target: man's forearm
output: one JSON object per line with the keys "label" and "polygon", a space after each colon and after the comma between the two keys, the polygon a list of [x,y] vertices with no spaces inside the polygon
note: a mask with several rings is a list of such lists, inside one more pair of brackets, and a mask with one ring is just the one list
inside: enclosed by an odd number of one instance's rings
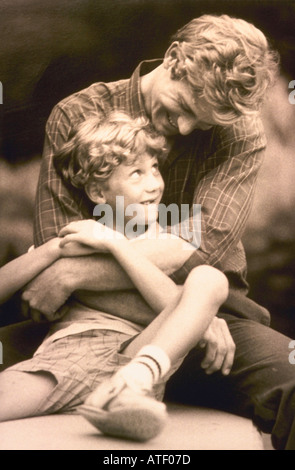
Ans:
{"label": "man's forearm", "polygon": [[[126,273],[112,256],[107,254],[94,255],[74,258],[65,258],[59,261],[64,272],[67,276],[72,293],[77,290],[98,291],[110,291],[134,289],[134,285]],[[184,249],[183,240],[178,240],[142,240],[138,242],[134,242],[139,250],[160,269],[168,275],[172,274],[176,270],[180,268],[189,257],[192,251]]]}
{"label": "man's forearm", "polygon": [[73,296],[82,303],[96,310],[104,312],[136,323],[145,327],[157,316],[137,291],[131,290],[126,291],[101,292],[81,291],[76,291]]}
{"label": "man's forearm", "polygon": [[[59,259],[27,285],[24,293],[25,299],[31,307],[40,312],[50,321],[58,319],[56,313],[73,293],[78,295],[81,290],[88,291],[92,304],[88,302],[86,293],[84,291],[83,302],[99,310],[108,311],[107,303],[111,301],[104,298],[104,304],[98,303],[94,305],[94,297],[96,293],[126,291],[134,289],[133,284],[125,272],[112,256],[104,254]],[[176,240],[173,245],[169,242],[161,240],[159,245],[155,240],[148,240],[140,245],[144,254],[168,275],[181,266],[189,256],[190,251],[183,249],[182,240]],[[144,320],[140,320],[137,314],[142,307],[138,305],[132,313],[132,317],[128,317],[130,309],[126,306],[124,313],[120,313],[123,303],[118,301],[115,307],[113,299],[110,313],[116,314],[123,317],[144,324],[150,322],[150,312],[145,315]],[[145,245],[154,244],[155,251]],[[128,301],[123,305],[128,306]]]}
{"label": "man's forearm", "polygon": [[59,261],[61,264],[61,268],[67,275],[72,292],[77,290],[98,291],[110,291],[127,289],[131,289],[134,287],[131,281],[124,271],[111,255],[95,254],[94,255],[69,258],[65,258]]}

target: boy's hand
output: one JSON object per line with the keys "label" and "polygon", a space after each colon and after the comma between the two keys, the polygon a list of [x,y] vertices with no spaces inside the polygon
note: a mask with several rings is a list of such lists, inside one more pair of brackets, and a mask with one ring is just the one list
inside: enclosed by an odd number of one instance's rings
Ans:
{"label": "boy's hand", "polygon": [[[118,240],[125,238],[124,235],[105,226],[100,223],[93,220],[80,220],[82,221],[72,222],[61,230],[58,237],[62,237],[60,243],[60,248],[65,251],[68,244],[72,245],[74,251],[73,242],[76,245],[77,253],[69,256],[77,256],[83,254],[89,254],[95,252],[108,252],[111,243]],[[88,248],[88,253],[78,252],[79,248],[78,244],[80,244],[80,249],[84,247],[87,251]]]}

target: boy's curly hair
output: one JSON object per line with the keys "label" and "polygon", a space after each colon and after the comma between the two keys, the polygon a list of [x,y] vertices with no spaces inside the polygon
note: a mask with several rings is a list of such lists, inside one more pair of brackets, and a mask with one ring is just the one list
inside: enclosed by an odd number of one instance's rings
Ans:
{"label": "boy's curly hair", "polygon": [[217,124],[225,125],[234,123],[240,116],[257,112],[266,96],[266,90],[273,82],[278,70],[279,56],[277,52],[272,51],[264,34],[252,24],[240,19],[233,18],[227,15],[216,16],[212,15],[204,15],[193,20],[183,27],[172,37],[172,41],[178,41],[184,64],[184,75],[196,95],[205,98],[208,103],[212,105],[213,115]]}
{"label": "boy's curly hair", "polygon": [[129,165],[135,162],[138,157],[144,153],[161,158],[166,154],[165,138],[157,133],[146,118],[141,117],[133,119],[123,112],[112,112],[106,118],[90,117],[79,125],[54,158],[54,165],[57,171],[63,178],[65,182],[76,188],[84,188],[89,183],[95,181],[99,183],[107,182],[115,168],[122,163]]}

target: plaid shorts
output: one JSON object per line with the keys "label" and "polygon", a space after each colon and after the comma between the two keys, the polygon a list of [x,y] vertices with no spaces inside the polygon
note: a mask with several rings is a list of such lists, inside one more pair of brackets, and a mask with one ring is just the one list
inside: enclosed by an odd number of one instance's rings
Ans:
{"label": "plaid shorts", "polygon": [[[55,377],[57,384],[40,405],[37,411],[39,415],[55,413],[66,413],[75,412],[76,408],[83,403],[89,394],[100,384],[105,380],[110,378],[118,369],[129,362],[131,358],[120,352],[129,343],[132,336],[124,333],[107,330],[90,330],[85,332],[71,335],[49,342],[40,353],[36,352],[32,359],[27,360],[10,367],[5,371],[39,372],[49,372]],[[174,367],[161,383],[156,384],[153,391],[153,396],[159,400],[163,398],[166,382],[175,370]]]}

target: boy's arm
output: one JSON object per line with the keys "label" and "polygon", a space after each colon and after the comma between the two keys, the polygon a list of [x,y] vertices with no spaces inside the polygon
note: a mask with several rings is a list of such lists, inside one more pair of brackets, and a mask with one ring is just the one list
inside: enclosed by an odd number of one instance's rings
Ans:
{"label": "boy's arm", "polygon": [[125,239],[117,243],[113,243],[110,248],[110,251],[130,278],[134,285],[145,300],[156,313],[160,313],[175,297],[178,293],[178,289],[175,283],[170,278],[145,256],[132,244],[126,239]]}
{"label": "boy's arm", "polygon": [[[142,249],[122,235],[99,223],[92,220],[73,222],[60,231],[60,236],[63,237],[60,244],[63,256],[67,256],[68,252],[74,253],[76,243],[78,242],[77,249],[81,244],[95,250],[102,252],[110,252],[130,279],[130,280],[151,308],[157,313],[161,312],[174,297],[178,292],[176,285],[169,277],[142,253]],[[164,245],[170,242],[175,243],[175,238],[168,234],[160,236],[155,232],[152,237]],[[178,249],[183,252],[190,246],[180,238],[176,240],[183,247]]]}
{"label": "boy's arm", "polygon": [[0,269],[0,303],[5,302],[11,296],[56,260],[62,255],[59,247],[60,239],[54,238],[45,244],[11,261]]}
{"label": "boy's arm", "polygon": [[[106,292],[128,290],[134,289],[134,284],[120,265],[111,254],[92,254],[94,255],[71,258],[62,258],[58,260],[36,277],[26,288],[23,297],[31,306],[43,314],[49,320],[53,319],[52,315],[63,305],[71,294],[75,293],[75,297],[79,299],[80,291],[84,291],[82,300],[84,304],[95,309],[106,311],[105,301],[101,306],[101,297],[97,292]],[[143,240],[133,241],[134,245],[160,269],[168,275],[171,274],[182,266],[191,254],[191,250],[183,250],[182,240],[178,239],[164,240]],[[137,322],[140,310],[130,308],[127,313],[129,320]],[[120,310],[123,305],[119,302]]]}

